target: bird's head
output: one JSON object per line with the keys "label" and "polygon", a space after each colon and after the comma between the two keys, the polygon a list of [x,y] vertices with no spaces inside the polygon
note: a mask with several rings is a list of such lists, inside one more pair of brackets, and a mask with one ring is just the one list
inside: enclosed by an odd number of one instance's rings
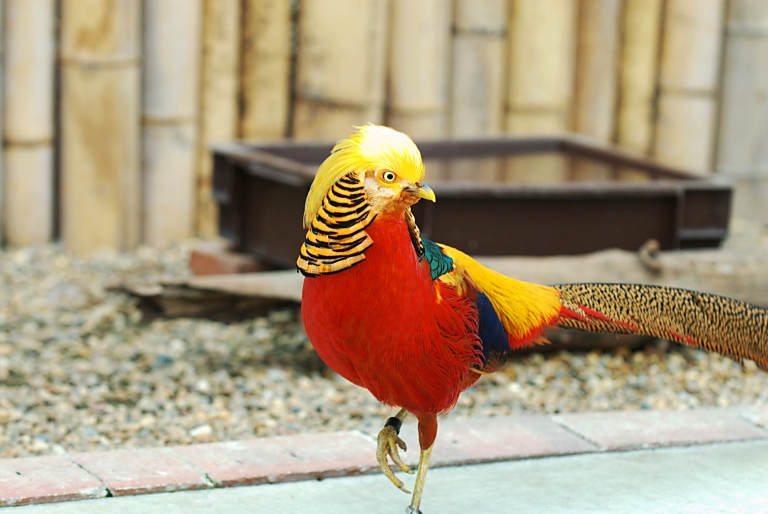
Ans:
{"label": "bird's head", "polygon": [[435,201],[434,191],[422,182],[424,175],[424,167],[419,150],[408,136],[388,127],[373,125],[360,126],[347,138],[339,141],[333,149],[331,154],[320,166],[311,187],[305,203],[304,226],[308,228],[321,206],[324,198],[333,184],[345,175],[355,173],[363,181],[366,199],[375,214],[403,211],[421,199]]}

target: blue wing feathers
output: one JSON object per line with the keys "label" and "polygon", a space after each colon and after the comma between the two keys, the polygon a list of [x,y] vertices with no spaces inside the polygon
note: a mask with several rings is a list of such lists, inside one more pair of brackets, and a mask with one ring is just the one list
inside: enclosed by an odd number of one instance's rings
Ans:
{"label": "blue wing feathers", "polygon": [[502,323],[487,296],[483,292],[478,292],[476,301],[477,303],[479,323],[479,336],[483,345],[484,361],[487,363],[492,353],[507,355],[510,351],[510,344]]}

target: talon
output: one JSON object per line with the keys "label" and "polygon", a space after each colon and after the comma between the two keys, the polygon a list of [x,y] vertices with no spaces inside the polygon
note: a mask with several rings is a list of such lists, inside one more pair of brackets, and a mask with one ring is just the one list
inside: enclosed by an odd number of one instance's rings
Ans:
{"label": "talon", "polygon": [[414,474],[413,470],[400,459],[398,447],[403,451],[407,451],[406,443],[395,433],[394,438],[387,438],[388,449],[388,453],[394,464],[395,464],[403,471],[409,474]]}
{"label": "talon", "polygon": [[411,474],[415,473],[400,459],[398,447],[404,451],[407,449],[405,442],[399,436],[394,427],[390,426],[385,426],[380,432],[377,439],[377,449],[376,454],[377,460],[385,476],[399,489],[408,494],[412,493],[404,485],[402,481],[396,477],[389,464],[387,457],[389,456],[398,468],[407,473]]}

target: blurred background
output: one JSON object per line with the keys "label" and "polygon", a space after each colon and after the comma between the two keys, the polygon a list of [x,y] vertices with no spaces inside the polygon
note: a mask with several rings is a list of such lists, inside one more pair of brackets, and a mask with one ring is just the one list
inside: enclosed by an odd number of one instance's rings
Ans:
{"label": "blurred background", "polygon": [[[192,258],[203,255],[199,239],[217,236],[219,215],[212,191],[211,143],[239,140],[334,142],[362,123],[387,123],[419,140],[573,133],[711,179],[727,178],[737,185],[729,237],[718,250],[656,252],[647,246],[562,257],[488,257],[482,262],[512,276],[537,282],[620,281],[655,283],[703,290],[768,305],[768,0],[0,0],[1,127],[0,234],[5,247],[0,253],[0,457],[238,439],[326,430],[375,429],[394,412],[324,367],[308,341],[297,310],[301,277],[291,269],[271,292],[280,302],[266,303],[244,273],[218,288],[193,273]],[[560,334],[546,354],[522,353],[462,396],[453,417],[623,409],[675,409],[768,402],[768,374],[720,356],[655,340],[593,338]],[[511,229],[529,225],[538,241],[561,243],[601,231],[597,221],[611,220],[617,233],[640,234],[639,225],[667,212],[677,231],[688,216],[700,225],[716,217],[716,209],[690,216],[691,197],[679,193],[664,208],[643,211],[623,197],[615,202],[630,211],[624,218],[607,209],[589,219],[584,203],[558,211],[569,221],[557,231],[543,231],[534,211],[520,202],[522,214],[477,224],[495,228],[494,239],[521,240]],[[302,238],[301,210],[310,169],[292,193],[296,214],[289,214],[286,197],[259,190],[272,212],[260,219],[278,235],[291,267]],[[255,255],[225,255],[214,242],[211,262],[230,271],[247,271]],[[482,217],[491,203],[488,195],[460,212]],[[485,177],[475,165],[462,167],[463,180]],[[591,183],[577,185],[601,198],[601,190]],[[429,165],[427,180],[440,176],[440,168]],[[436,218],[418,215],[423,230]],[[447,194],[433,208],[451,208]],[[224,227],[228,208],[218,194]],[[526,160],[526,172],[542,174]]]}
{"label": "blurred background", "polygon": [[217,233],[216,207],[212,196],[210,143],[237,139],[337,139],[347,135],[354,124],[387,123],[419,139],[574,131],[687,170],[726,175],[737,184],[733,214],[768,223],[768,3],[757,0],[5,0],[2,4],[2,237],[5,244],[20,246],[61,239],[68,249],[85,254],[99,248],[131,249],[141,244],[164,245],[196,236],[210,237]]}

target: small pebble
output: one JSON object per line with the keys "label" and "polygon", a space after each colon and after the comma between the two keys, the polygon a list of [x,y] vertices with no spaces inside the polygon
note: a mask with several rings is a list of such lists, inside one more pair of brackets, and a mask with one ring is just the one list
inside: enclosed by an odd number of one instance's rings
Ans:
{"label": "small pebble", "polygon": [[213,434],[213,430],[211,426],[207,424],[193,428],[188,434],[194,439],[199,440],[197,441],[208,439]]}

